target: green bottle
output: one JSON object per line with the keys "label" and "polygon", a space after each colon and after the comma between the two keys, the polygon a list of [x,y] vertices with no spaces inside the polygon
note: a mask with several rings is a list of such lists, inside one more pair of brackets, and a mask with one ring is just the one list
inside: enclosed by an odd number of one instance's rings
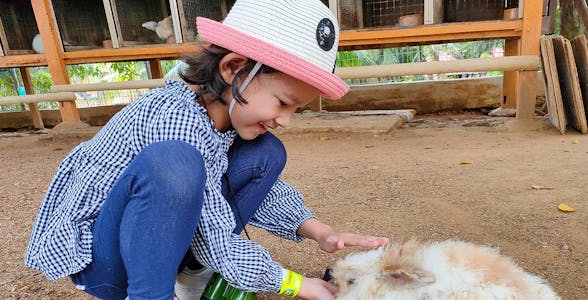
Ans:
{"label": "green bottle", "polygon": [[215,273],[210,280],[207,285],[202,295],[201,300],[256,300],[256,293],[243,291],[228,284],[228,283],[219,273]]}

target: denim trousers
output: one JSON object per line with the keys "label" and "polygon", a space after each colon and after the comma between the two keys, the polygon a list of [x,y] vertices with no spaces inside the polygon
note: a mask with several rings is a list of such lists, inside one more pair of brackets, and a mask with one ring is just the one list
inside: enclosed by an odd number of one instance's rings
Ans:
{"label": "denim trousers", "polygon": [[[189,246],[198,225],[204,198],[204,189],[206,177],[205,165],[201,154],[195,147],[180,141],[165,141],[152,144],[142,150],[129,165],[116,182],[105,200],[93,228],[93,261],[82,271],[70,276],[73,282],[88,294],[103,299],[123,299],[128,295],[130,299],[173,299],[175,280],[180,264],[185,263],[187,257],[191,257]],[[234,212],[236,224],[235,233],[240,233],[259,207],[285,166],[286,154],[283,144],[272,133],[265,133],[254,140],[246,141],[237,138],[228,153],[228,168],[222,183],[222,192]]]}

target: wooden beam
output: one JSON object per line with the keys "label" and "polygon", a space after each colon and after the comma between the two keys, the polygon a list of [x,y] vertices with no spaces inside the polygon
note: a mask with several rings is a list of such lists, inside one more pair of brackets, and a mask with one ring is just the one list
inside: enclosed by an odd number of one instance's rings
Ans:
{"label": "wooden beam", "polygon": [[17,68],[23,66],[47,66],[47,62],[46,58],[44,54],[29,54],[25,55],[9,55],[0,57],[0,68]]}
{"label": "wooden beam", "polygon": [[[540,40],[542,16],[542,0],[525,0],[523,10],[523,28],[521,38],[521,48],[520,55],[539,55],[540,51]],[[517,83],[517,119],[531,119],[535,116],[536,90],[536,85],[537,77],[535,71],[520,71]]]}
{"label": "wooden beam", "polygon": [[170,5],[170,9],[172,16],[173,29],[174,29],[175,42],[179,44],[183,43],[184,41],[182,34],[181,23],[181,19],[179,13],[179,9],[177,0],[171,0],[169,1]]}
{"label": "wooden beam", "polygon": [[549,34],[553,34],[555,31],[555,24],[557,4],[558,0],[544,0],[544,10],[542,20],[542,34],[549,35]]}
{"label": "wooden beam", "polygon": [[[27,67],[19,67],[20,71],[23,82],[27,95],[33,95],[34,93],[33,85],[30,73]],[[39,129],[43,129],[44,127],[43,121],[40,112],[36,103],[29,103],[28,106],[31,112],[33,121],[34,128]]]}
{"label": "wooden beam", "polygon": [[165,86],[165,79],[153,79],[151,80],[140,80],[120,82],[95,83],[93,84],[73,84],[57,85],[53,85],[50,92],[54,93],[59,92],[81,92],[92,91],[115,90],[144,89],[150,89]]}
{"label": "wooden beam", "polygon": [[311,111],[315,112],[319,112],[322,111],[322,98],[323,97],[319,96],[317,98],[313,100],[310,104],[310,107]]}
{"label": "wooden beam", "polygon": [[160,62],[159,59],[150,59],[149,62],[149,67],[150,71],[151,79],[158,79],[163,78],[164,74],[163,75],[163,70]]}
{"label": "wooden beam", "polygon": [[[517,104],[518,95],[517,90],[517,85],[519,74],[518,70],[514,71],[505,71],[503,75],[503,85],[502,108],[516,108]],[[520,51],[520,39],[506,39],[505,42],[505,56],[519,56],[521,52]]]}
{"label": "wooden beam", "polygon": [[538,56],[520,56],[489,58],[463,59],[462,60],[442,61],[412,63],[381,65],[356,67],[349,67],[336,69],[335,74],[344,79],[368,78],[389,77],[396,76],[436,74],[466,72],[529,70],[535,73],[539,68],[540,61]]}
{"label": "wooden beam", "polygon": [[[67,72],[63,49],[57,24],[56,24],[52,6],[50,0],[31,0],[31,2],[44,47],[48,66],[54,84],[69,84],[69,77]],[[60,101],[60,110],[62,121],[78,121],[80,120],[75,101],[69,100],[67,101]]]}
{"label": "wooden beam", "polygon": [[154,46],[152,47],[127,47],[119,49],[104,49],[68,52],[63,55],[67,64],[95,63],[100,62],[126,61],[152,59],[156,58],[163,59],[176,59],[187,53],[195,52],[199,51],[200,46],[196,45],[169,45]]}
{"label": "wooden beam", "polygon": [[115,24],[113,8],[112,8],[110,0],[103,0],[103,4],[108,25],[109,31],[110,36],[113,48],[120,48],[120,41],[118,35],[117,29]]}
{"label": "wooden beam", "polygon": [[350,46],[372,45],[385,44],[420,43],[435,41],[450,41],[470,39],[470,40],[483,39],[510,38],[517,38],[521,36],[523,27],[523,20],[510,20],[508,21],[489,21],[473,22],[453,23],[443,24],[443,26],[435,25],[429,25],[417,26],[405,29],[363,30],[357,30],[341,31],[339,44],[341,47]]}

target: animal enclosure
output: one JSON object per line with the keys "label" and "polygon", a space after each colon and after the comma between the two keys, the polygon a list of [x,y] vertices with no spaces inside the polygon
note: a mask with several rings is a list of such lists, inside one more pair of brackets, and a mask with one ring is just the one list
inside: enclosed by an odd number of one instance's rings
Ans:
{"label": "animal enclosure", "polygon": [[70,51],[100,48],[109,44],[104,42],[111,39],[106,15],[104,5],[102,0],[75,1],[67,0],[52,0],[53,8],[55,16],[65,51]]}
{"label": "animal enclosure", "polygon": [[167,42],[158,37],[156,33],[143,27],[142,24],[146,22],[153,21],[158,22],[171,15],[169,1],[161,0],[111,0],[111,6],[119,42],[121,46],[130,46],[154,44],[159,44]]}
{"label": "animal enclosure", "polygon": [[223,20],[226,15],[235,2],[235,0],[178,0],[178,8],[182,31],[182,37],[185,42],[192,42],[196,41],[196,36],[195,31],[197,33],[195,21],[197,16],[200,16],[219,21]]}
{"label": "animal enclosure", "polygon": [[1,48],[5,55],[14,55],[35,53],[32,47],[32,43],[34,38],[39,32],[32,7],[30,1],[7,0],[5,1],[0,1],[0,36]]}

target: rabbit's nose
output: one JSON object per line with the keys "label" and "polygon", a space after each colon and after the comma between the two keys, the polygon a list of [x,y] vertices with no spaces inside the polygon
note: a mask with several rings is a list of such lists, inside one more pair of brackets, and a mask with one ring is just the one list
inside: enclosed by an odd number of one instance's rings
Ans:
{"label": "rabbit's nose", "polygon": [[332,280],[333,279],[332,274],[332,269],[327,267],[325,271],[322,279],[327,282]]}

